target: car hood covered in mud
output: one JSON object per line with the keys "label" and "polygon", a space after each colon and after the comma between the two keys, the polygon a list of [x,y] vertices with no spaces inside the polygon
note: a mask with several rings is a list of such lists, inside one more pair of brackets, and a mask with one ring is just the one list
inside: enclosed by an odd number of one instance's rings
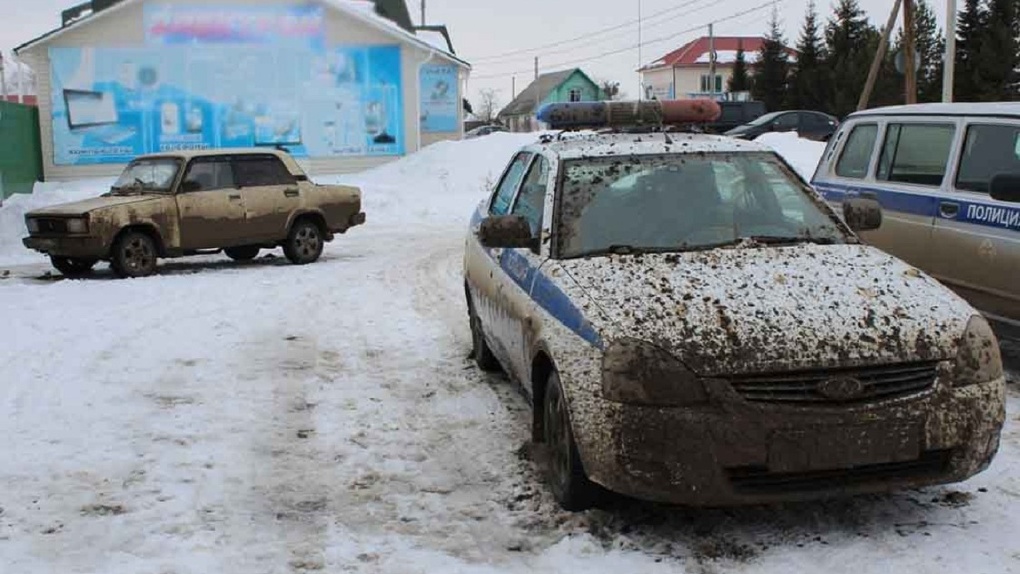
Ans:
{"label": "car hood covered in mud", "polygon": [[930,277],[888,254],[867,246],[802,244],[797,246],[725,249],[702,252],[595,257],[557,262],[576,285],[602,312],[587,315],[607,344],[620,337],[642,339],[670,351],[701,375],[716,375],[951,359],[973,311],[968,304]]}
{"label": "car hood covered in mud", "polygon": [[95,210],[158,199],[167,196],[156,194],[135,194],[131,195],[107,195],[69,203],[60,204],[34,210],[27,214],[28,217],[54,215],[59,216],[82,215]]}

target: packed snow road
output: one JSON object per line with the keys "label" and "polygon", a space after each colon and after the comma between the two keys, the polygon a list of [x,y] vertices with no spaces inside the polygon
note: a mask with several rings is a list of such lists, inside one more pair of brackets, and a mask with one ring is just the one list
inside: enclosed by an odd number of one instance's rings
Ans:
{"label": "packed snow road", "polygon": [[1006,572],[1020,570],[1020,507],[1018,397],[1010,388],[1009,419],[999,455],[989,470],[964,484],[833,502],[719,511],[688,510],[613,498],[604,508],[574,515],[557,510],[527,449],[529,405],[504,378],[479,373],[468,358],[470,340],[459,273],[466,216],[521,137],[497,134],[476,142],[442,145],[354,180],[364,185],[369,223],[330,244],[319,264],[291,267],[278,252],[244,265],[216,256],[165,262],[158,277],[117,281],[104,269],[82,281],[49,280],[43,259],[0,251],[0,314],[4,319],[0,367],[0,572],[138,574],[350,572],[640,572],[941,571]]}

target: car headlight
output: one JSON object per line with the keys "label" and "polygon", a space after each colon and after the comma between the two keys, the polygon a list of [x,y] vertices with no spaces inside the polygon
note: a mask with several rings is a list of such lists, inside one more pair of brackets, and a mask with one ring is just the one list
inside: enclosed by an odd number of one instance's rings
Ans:
{"label": "car headlight", "polygon": [[87,218],[73,218],[66,220],[66,228],[68,233],[80,234],[88,232],[88,222]]}
{"label": "car headlight", "polygon": [[707,402],[707,394],[700,379],[672,354],[652,344],[634,339],[622,339],[612,343],[604,353],[602,361],[602,392],[605,399],[616,402],[652,406],[686,406]]}
{"label": "car headlight", "polygon": [[34,234],[39,232],[39,224],[37,219],[31,218],[26,218],[26,225],[28,230],[30,234]]}
{"label": "car headlight", "polygon": [[1001,354],[997,339],[988,322],[980,315],[972,316],[960,341],[954,374],[954,380],[957,387],[990,382],[1004,376]]}

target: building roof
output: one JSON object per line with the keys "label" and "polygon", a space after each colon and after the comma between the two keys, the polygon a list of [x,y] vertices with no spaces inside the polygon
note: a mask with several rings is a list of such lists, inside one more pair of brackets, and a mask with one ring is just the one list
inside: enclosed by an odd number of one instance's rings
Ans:
{"label": "building roof", "polygon": [[[746,55],[746,62],[751,63],[757,60],[757,55],[765,44],[766,38],[759,36],[737,37],[715,37],[711,42],[709,37],[705,36],[696,39],[640,68],[639,71],[647,71],[662,68],[681,67],[697,67],[708,66],[710,62],[710,43],[714,43],[714,47],[716,54],[716,61],[718,65],[732,65],[736,58],[737,51],[742,48]],[[786,52],[791,59],[796,59],[798,54],[796,50],[787,47]]]}
{"label": "building roof", "polygon": [[414,33],[424,41],[435,47],[448,52],[452,54],[456,54],[446,25],[429,25],[427,26],[418,26],[414,28]]}
{"label": "building roof", "polygon": [[[390,19],[388,14],[393,14],[400,20],[407,11],[404,0],[387,1],[381,0],[314,0],[327,7],[338,10],[380,30],[397,37],[428,51],[438,50],[445,57],[466,68],[470,68],[470,64],[454,55],[451,51],[435,46],[416,36],[408,14],[406,28],[398,22]],[[142,0],[91,0],[72,9],[78,11],[75,18],[65,19],[65,24],[19,46],[14,49],[15,54],[19,54],[23,51],[72,29],[141,1]],[[402,14],[396,6],[398,3],[404,6]],[[87,9],[91,5],[91,11]]]}
{"label": "building roof", "polygon": [[542,74],[530,84],[497,114],[501,117],[524,115],[531,115],[536,111],[537,105],[547,97],[564,82],[574,74],[579,73],[591,81],[578,67],[570,69]]}

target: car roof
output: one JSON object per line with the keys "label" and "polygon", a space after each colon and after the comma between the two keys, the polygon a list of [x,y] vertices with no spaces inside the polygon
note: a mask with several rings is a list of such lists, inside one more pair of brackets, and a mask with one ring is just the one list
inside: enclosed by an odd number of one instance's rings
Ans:
{"label": "car roof", "polygon": [[672,154],[703,153],[734,153],[738,152],[751,153],[772,152],[770,148],[757,143],[724,136],[684,133],[622,133],[602,134],[591,132],[564,133],[556,139],[545,143],[529,146],[533,151],[553,154],[562,159],[572,159],[594,156]]}
{"label": "car roof", "polygon": [[248,147],[244,148],[221,148],[197,150],[178,150],[152,153],[139,155],[134,159],[161,158],[178,158],[186,161],[195,158],[228,155],[272,155],[280,159],[293,175],[304,175],[303,171],[292,156],[285,151],[267,147]]}
{"label": "car roof", "polygon": [[847,118],[902,115],[931,115],[954,116],[989,116],[1011,118],[1020,118],[1020,102],[985,102],[983,103],[937,103],[890,106],[870,109],[853,113]]}

